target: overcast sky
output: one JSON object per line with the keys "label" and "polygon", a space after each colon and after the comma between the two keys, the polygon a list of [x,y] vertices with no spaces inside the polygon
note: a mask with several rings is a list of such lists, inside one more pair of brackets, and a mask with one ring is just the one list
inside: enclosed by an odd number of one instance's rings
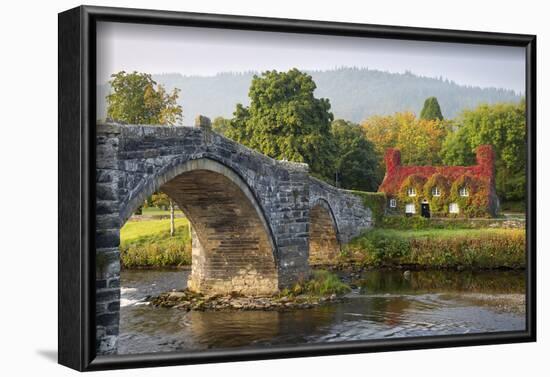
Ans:
{"label": "overcast sky", "polygon": [[521,94],[525,93],[525,48],[446,43],[422,42],[382,39],[248,31],[101,22],[97,28],[97,83],[105,83],[111,74],[122,70],[152,73],[180,73],[184,75],[214,75],[220,72],[262,71],[267,70],[287,70],[294,67],[305,70],[324,70],[339,67],[362,67],[400,73],[407,71],[423,76],[447,78],[461,84],[484,87],[494,87],[512,89]]}

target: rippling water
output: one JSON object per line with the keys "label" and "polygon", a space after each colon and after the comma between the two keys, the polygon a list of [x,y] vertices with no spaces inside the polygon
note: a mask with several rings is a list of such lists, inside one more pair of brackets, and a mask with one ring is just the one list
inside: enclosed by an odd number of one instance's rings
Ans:
{"label": "rippling water", "polygon": [[245,347],[267,347],[271,345],[293,345],[309,343],[374,339],[382,338],[477,333],[521,330],[525,329],[524,290],[524,272],[497,272],[413,271],[408,277],[397,271],[368,271],[351,279],[354,289],[345,302],[312,308],[284,312],[268,311],[241,311],[187,312],[176,309],[158,308],[147,305],[146,298],[169,290],[185,288],[189,271],[175,270],[162,271],[140,270],[127,270],[122,272],[122,287],[119,353],[194,351],[216,348]]}

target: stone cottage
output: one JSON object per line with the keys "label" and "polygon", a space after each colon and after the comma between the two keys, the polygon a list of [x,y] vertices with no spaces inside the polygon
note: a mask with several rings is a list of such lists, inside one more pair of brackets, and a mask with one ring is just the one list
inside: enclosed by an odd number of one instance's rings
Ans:
{"label": "stone cottage", "polygon": [[498,199],[496,193],[495,184],[494,152],[491,145],[481,145],[476,150],[476,164],[471,166],[423,166],[401,165],[401,155],[399,149],[389,148],[385,154],[386,174],[378,191],[386,193],[387,201],[387,214],[404,214],[408,216],[439,217],[493,217],[497,215],[498,207]]}

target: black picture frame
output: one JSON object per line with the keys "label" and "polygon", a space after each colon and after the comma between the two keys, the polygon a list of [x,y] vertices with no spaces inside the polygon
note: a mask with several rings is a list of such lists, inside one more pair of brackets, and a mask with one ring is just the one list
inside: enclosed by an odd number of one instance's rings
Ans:
{"label": "black picture frame", "polygon": [[[343,23],[150,10],[81,6],[59,14],[58,53],[59,92],[58,105],[59,146],[58,153],[59,232],[58,321],[59,363],[81,371],[265,359],[464,346],[528,342],[536,341],[536,191],[536,157],[535,153],[536,129],[536,35],[526,35]],[[527,200],[526,327],[525,331],[503,332],[499,333],[387,339],[260,349],[210,351],[198,353],[158,353],[131,355],[95,356],[95,168],[96,66],[96,25],[98,21],[222,28],[365,37],[526,47],[526,53],[527,181]]]}

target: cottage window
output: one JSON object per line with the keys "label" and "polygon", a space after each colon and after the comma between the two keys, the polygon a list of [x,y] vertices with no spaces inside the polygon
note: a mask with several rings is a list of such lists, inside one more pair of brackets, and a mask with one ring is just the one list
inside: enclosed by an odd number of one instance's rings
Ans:
{"label": "cottage window", "polygon": [[391,200],[390,198],[389,204],[390,208],[396,208],[397,206],[397,204],[396,199],[392,198]]}
{"label": "cottage window", "polygon": [[459,196],[464,197],[468,197],[469,195],[469,193],[467,187],[461,187],[459,190]]}
{"label": "cottage window", "polygon": [[459,207],[457,203],[451,203],[449,206],[449,213],[456,214],[460,213],[459,212]]}
{"label": "cottage window", "polygon": [[415,205],[412,203],[408,204],[406,204],[405,208],[405,212],[408,214],[415,214]]}
{"label": "cottage window", "polygon": [[407,194],[409,197],[413,197],[416,196],[416,192],[415,188],[411,187],[407,189]]}
{"label": "cottage window", "polygon": [[440,189],[437,187],[433,187],[432,190],[432,196],[437,197],[439,197],[441,194]]}

